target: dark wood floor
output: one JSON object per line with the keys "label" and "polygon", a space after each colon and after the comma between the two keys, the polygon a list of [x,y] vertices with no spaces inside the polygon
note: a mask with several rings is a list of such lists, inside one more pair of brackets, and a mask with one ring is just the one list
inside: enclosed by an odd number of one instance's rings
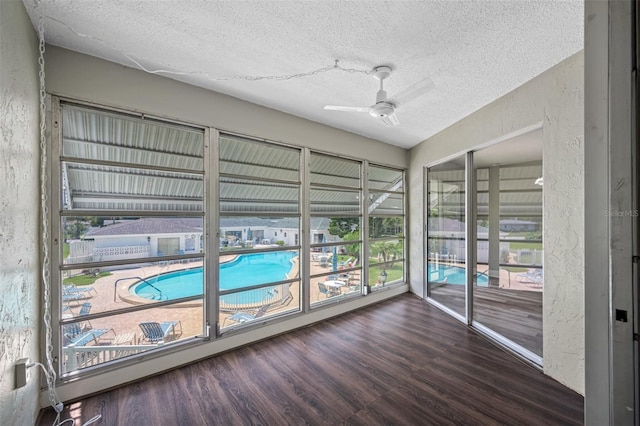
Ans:
{"label": "dark wood floor", "polygon": [[[66,407],[62,418],[74,417],[79,425],[99,413],[102,425],[249,425],[351,424],[374,425],[568,425],[583,423],[583,398],[579,395],[499,349],[463,325],[414,295],[406,295],[321,323],[229,352],[188,366],[73,403]],[[50,425],[54,418],[50,411],[44,411],[37,424]]]}
{"label": "dark wood floor", "polygon": [[[542,292],[489,287],[474,287],[473,293],[474,303],[474,320],[489,328],[539,356],[543,356],[542,303]],[[432,298],[442,304],[463,315],[465,311],[464,298],[464,286],[447,284],[432,289]]]}

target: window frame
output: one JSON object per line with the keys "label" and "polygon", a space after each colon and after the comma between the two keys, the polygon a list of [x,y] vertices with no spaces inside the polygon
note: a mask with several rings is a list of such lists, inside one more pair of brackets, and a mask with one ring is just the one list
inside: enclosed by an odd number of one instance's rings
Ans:
{"label": "window frame", "polygon": [[[218,287],[220,256],[218,248],[219,235],[214,226],[219,229],[221,215],[219,189],[221,174],[219,168],[220,157],[219,142],[220,134],[233,136],[300,151],[299,168],[298,230],[290,236],[295,235],[300,258],[299,263],[300,307],[298,311],[285,315],[271,317],[237,328],[238,332],[248,331],[268,322],[280,321],[298,315],[306,315],[312,311],[310,304],[310,272],[308,263],[312,244],[310,223],[311,215],[310,193],[311,189],[310,166],[311,153],[352,161],[360,164],[359,186],[356,190],[360,191],[359,214],[361,236],[359,242],[363,260],[359,266],[362,284],[368,282],[368,213],[367,209],[368,185],[367,172],[370,161],[317,150],[292,144],[273,141],[188,122],[79,100],[52,95],[49,110],[51,122],[55,124],[50,134],[51,148],[47,155],[47,163],[52,176],[46,182],[49,210],[49,236],[47,250],[50,256],[51,291],[49,296],[51,303],[52,342],[58,379],[62,384],[74,379],[100,374],[144,360],[186,350],[190,347],[226,337],[218,325],[220,291]],[[62,207],[62,192],[61,165],[65,158],[62,154],[62,106],[65,104],[115,115],[155,121],[162,125],[192,128],[203,132],[202,176],[203,180],[202,209],[198,217],[202,217],[204,230],[196,244],[204,249],[196,256],[202,260],[204,269],[202,305],[203,333],[191,339],[180,340],[157,350],[153,349],[143,353],[129,356],[95,366],[62,373],[61,361],[62,353],[61,326],[65,323],[61,316],[62,303],[61,296],[62,290],[61,275],[55,271],[72,268],[65,266],[60,241],[62,235],[61,218],[70,215],[64,213]],[[141,311],[148,308],[133,308],[94,314],[89,319],[97,319],[124,313]],[[152,212],[136,211],[139,217],[170,217],[174,212]],[[403,246],[406,254],[407,200],[403,190],[404,217]],[[408,272],[407,256],[403,260],[403,279],[388,286],[405,285]],[[402,173],[403,184],[406,184],[406,169],[382,164],[374,164],[378,167],[385,167]],[[179,261],[192,256],[181,254],[172,254],[161,259]],[[357,296],[365,296],[364,292],[351,295],[343,300],[352,300]],[[174,302],[158,302],[154,307],[174,304]],[[140,258],[137,262],[155,260],[159,258]],[[87,211],[83,210],[74,212],[74,217]],[[195,212],[191,211],[183,215],[193,217]],[[319,309],[333,304],[313,306]],[[136,163],[130,164],[126,167],[137,167]]]}

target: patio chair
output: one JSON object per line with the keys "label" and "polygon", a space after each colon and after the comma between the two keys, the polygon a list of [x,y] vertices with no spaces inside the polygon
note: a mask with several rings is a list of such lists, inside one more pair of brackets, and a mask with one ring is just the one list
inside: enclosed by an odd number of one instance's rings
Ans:
{"label": "patio chair", "polygon": [[227,320],[229,320],[238,323],[243,323],[257,319],[264,316],[270,306],[269,304],[262,306],[253,314],[246,312],[236,312],[228,317],[223,321],[223,328]]}
{"label": "patio chair", "polygon": [[326,299],[327,298],[334,296],[340,295],[341,293],[340,289],[338,288],[325,285],[323,282],[318,282],[318,286],[320,293],[325,295]]}
{"label": "patio chair", "polygon": [[354,283],[348,283],[348,292],[351,293],[356,292],[360,292],[362,291],[361,287],[360,282],[356,282]]}
{"label": "patio chair", "polygon": [[149,343],[159,343],[164,341],[170,334],[172,338],[179,336],[182,332],[180,321],[168,321],[164,322],[143,322],[139,324],[143,334],[141,341]]}

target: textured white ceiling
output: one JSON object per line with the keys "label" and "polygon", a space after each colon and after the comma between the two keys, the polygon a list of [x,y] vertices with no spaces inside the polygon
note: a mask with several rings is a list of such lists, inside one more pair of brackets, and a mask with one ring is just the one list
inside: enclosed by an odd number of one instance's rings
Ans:
{"label": "textured white ceiling", "polygon": [[[49,43],[137,68],[143,67],[150,71],[170,70],[160,74],[405,148],[413,146],[517,87],[583,48],[583,0],[572,0],[378,1],[210,1],[178,0],[156,1],[122,0],[23,0],[35,26],[43,16],[45,39]],[[332,65],[337,58],[341,67],[367,71],[378,65],[390,65],[394,71],[384,86],[390,96],[427,77],[436,85],[434,89],[398,108],[399,126],[389,128],[365,113],[349,113],[323,110],[324,104],[366,106],[374,104],[378,82],[365,72],[349,72],[338,69],[297,78],[248,80],[239,77],[280,77],[309,72]]]}

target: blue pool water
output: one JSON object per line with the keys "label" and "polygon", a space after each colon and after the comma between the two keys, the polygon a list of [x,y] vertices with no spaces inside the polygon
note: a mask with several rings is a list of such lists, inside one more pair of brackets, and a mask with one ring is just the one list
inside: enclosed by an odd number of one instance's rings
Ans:
{"label": "blue pool water", "polygon": [[[445,282],[451,284],[465,285],[466,279],[465,269],[461,267],[440,264],[428,263],[429,277],[429,282]],[[478,286],[488,286],[488,278],[485,274],[477,273],[476,276],[476,282]]]}
{"label": "blue pool water", "polygon": [[[285,279],[292,266],[291,259],[298,253],[292,252],[280,252],[276,253],[264,253],[240,255],[234,260],[220,265],[220,290],[238,289],[246,287]],[[161,274],[150,278],[133,286],[131,290],[136,296],[154,300],[170,300],[203,294],[203,267],[189,269]],[[257,303],[272,295],[275,287],[267,287],[242,293],[242,303]],[[233,303],[232,299],[235,295],[225,295],[220,299],[228,303]]]}

